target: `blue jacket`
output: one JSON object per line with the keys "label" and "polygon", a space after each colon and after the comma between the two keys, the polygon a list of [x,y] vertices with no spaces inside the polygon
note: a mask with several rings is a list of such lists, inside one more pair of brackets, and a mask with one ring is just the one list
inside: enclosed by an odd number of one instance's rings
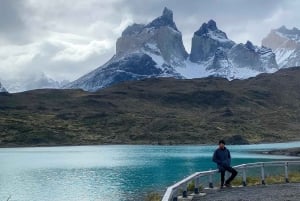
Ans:
{"label": "blue jacket", "polygon": [[231,164],[231,157],[230,152],[225,146],[224,149],[219,149],[221,148],[216,149],[213,156],[213,162],[217,163],[217,165],[220,171],[223,171],[224,169],[224,167],[229,167]]}

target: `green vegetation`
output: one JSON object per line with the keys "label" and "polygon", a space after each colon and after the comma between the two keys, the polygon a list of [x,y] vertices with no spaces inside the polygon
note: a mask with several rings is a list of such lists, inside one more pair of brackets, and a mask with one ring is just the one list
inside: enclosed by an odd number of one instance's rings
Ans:
{"label": "green vegetation", "polygon": [[[193,181],[189,183],[187,187],[187,190],[190,192],[194,192],[195,188],[195,182]],[[203,187],[201,184],[199,187],[199,191],[200,193],[203,189]]]}
{"label": "green vegetation", "polygon": [[123,83],[94,93],[90,93],[79,90],[52,90],[46,89],[14,94],[0,94],[0,146],[24,146],[104,144],[199,144],[216,143],[220,138],[224,138],[230,143],[236,144],[245,143],[276,142],[284,141],[299,140],[300,126],[300,95],[299,86],[300,68],[289,68],[273,74],[263,74],[257,77],[244,80],[234,80],[230,82],[225,79],[217,78],[211,78],[187,80],[180,80],[171,78],[151,79]]}
{"label": "green vegetation", "polygon": [[162,197],[159,193],[151,193],[148,195],[147,196],[145,200],[146,201],[161,201]]}
{"label": "green vegetation", "polygon": [[[269,176],[265,177],[265,180],[266,184],[274,184],[285,183],[285,176],[283,175],[271,175],[273,176]],[[250,176],[251,177],[247,177],[246,180],[248,186],[259,185],[261,184],[261,179],[260,177],[256,177]],[[292,172],[290,173],[289,174],[289,182],[300,182],[300,172]],[[233,179],[232,185],[234,186],[238,186],[242,184],[242,179],[243,178],[239,177],[234,180]]]}
{"label": "green vegetation", "polygon": [[[258,185],[261,184],[261,180],[260,177],[251,177],[253,176],[249,177],[249,175],[246,179],[246,182],[248,186],[254,185]],[[242,178],[240,177],[238,177],[232,181],[232,185],[234,186],[238,186],[242,185]]]}
{"label": "green vegetation", "polygon": [[[267,176],[265,179],[266,184],[276,184],[285,183],[285,179],[284,175],[275,175],[271,176]],[[246,178],[247,184],[247,186],[261,185],[261,177],[249,176]],[[295,183],[296,182],[300,182],[300,172],[292,172],[290,173],[289,174],[289,182]],[[146,201],[160,201],[162,197],[159,193],[151,193],[146,197]],[[240,177],[238,177],[232,181],[232,185],[234,186],[238,186],[242,185],[242,178]],[[190,182],[188,185],[187,190],[190,192],[194,192],[194,188],[195,186],[194,182]],[[203,191],[203,186],[200,186],[199,188],[199,192]]]}
{"label": "green vegetation", "polygon": [[187,189],[188,191],[193,192],[195,188],[195,182],[194,181],[190,183],[189,182]]}
{"label": "green vegetation", "polygon": [[293,183],[300,182],[300,172],[293,172],[289,173],[289,181]]}

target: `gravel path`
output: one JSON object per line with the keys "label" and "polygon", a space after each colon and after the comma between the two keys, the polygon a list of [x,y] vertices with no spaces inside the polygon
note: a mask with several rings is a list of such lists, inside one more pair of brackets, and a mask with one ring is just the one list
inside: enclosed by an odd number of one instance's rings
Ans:
{"label": "gravel path", "polygon": [[203,196],[195,196],[192,201],[300,201],[300,183],[288,183],[290,184],[285,184],[269,185],[263,186],[241,187],[228,188],[223,189],[203,190],[207,194]]}

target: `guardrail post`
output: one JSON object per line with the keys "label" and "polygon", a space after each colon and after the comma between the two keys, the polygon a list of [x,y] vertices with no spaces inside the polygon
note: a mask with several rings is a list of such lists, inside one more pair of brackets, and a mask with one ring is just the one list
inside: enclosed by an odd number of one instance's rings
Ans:
{"label": "guardrail post", "polygon": [[261,181],[262,185],[265,185],[265,180],[264,167],[264,163],[262,163],[261,170]]}
{"label": "guardrail post", "polygon": [[247,186],[246,175],[246,167],[244,166],[242,170],[243,176],[243,183],[242,181],[243,186]]}
{"label": "guardrail post", "polygon": [[172,197],[172,201],[178,201],[178,197],[177,199],[178,195],[178,189],[176,189],[173,194]]}
{"label": "guardrail post", "polygon": [[187,185],[186,182],[183,186],[183,190],[182,195],[183,198],[187,198]]}
{"label": "guardrail post", "polygon": [[[196,172],[195,174],[191,175],[183,180],[169,187],[168,188],[165,193],[163,197],[162,201],[178,201],[179,191],[183,189],[182,194],[186,199],[188,193],[187,184],[193,179],[195,183],[195,187],[194,191],[195,193],[199,192],[200,178],[200,176],[209,176],[209,182],[212,183],[212,179],[211,178],[217,171],[218,170],[214,170],[212,171]],[[265,168],[263,167],[275,166],[280,167],[284,166],[285,174],[285,181],[289,183],[288,166],[299,165],[300,165],[300,161],[287,161],[281,162],[275,161],[273,162],[262,162],[254,163],[242,164],[234,167],[241,170],[242,172],[242,176],[243,186],[247,186],[247,181],[246,172],[248,168],[261,168],[261,179],[262,184],[265,184]]]}
{"label": "guardrail post", "polygon": [[[209,188],[213,188],[213,174],[210,174],[209,177]],[[210,170],[211,172],[211,169]]]}
{"label": "guardrail post", "polygon": [[194,182],[195,182],[194,192],[195,194],[199,194],[199,189],[200,181],[200,177],[197,177]]}
{"label": "guardrail post", "polygon": [[289,183],[288,172],[288,162],[285,162],[285,182],[288,183]]}

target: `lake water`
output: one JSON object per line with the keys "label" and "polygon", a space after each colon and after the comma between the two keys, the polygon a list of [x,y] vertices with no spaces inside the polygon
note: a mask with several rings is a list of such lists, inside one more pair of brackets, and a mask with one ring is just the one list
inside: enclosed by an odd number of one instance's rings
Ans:
{"label": "lake water", "polygon": [[[166,187],[183,178],[197,171],[206,170],[211,168],[215,169],[215,165],[211,161],[212,153],[217,146],[130,146],[109,145],[105,146],[84,146],[29,148],[0,148],[0,201],[5,200],[11,195],[10,201],[119,201],[142,200],[141,197],[146,193],[154,191],[159,192],[164,191]],[[253,151],[267,150],[281,148],[300,147],[300,142],[293,142],[289,143],[269,144],[234,146],[227,146],[231,151],[234,165],[244,163],[282,159],[287,159],[290,157],[280,156],[270,156],[251,153]]]}

